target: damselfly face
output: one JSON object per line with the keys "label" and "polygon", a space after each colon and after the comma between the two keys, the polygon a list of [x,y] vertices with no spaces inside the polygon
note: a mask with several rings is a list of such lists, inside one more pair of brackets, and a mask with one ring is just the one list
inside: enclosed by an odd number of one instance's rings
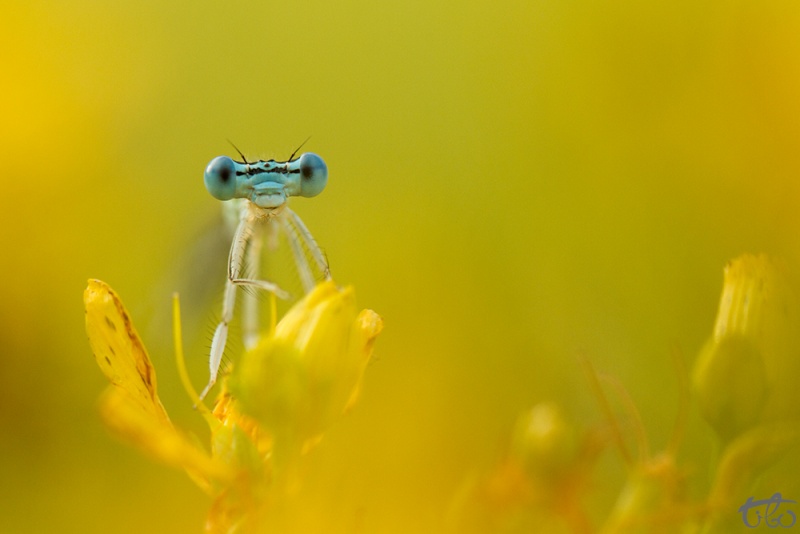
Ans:
{"label": "damselfly face", "polygon": [[247,199],[260,208],[273,209],[282,206],[289,196],[314,197],[323,190],[327,182],[327,166],[320,157],[312,153],[304,153],[296,160],[285,162],[277,162],[273,160],[252,162],[237,162],[226,156],[220,156],[212,160],[206,168],[204,179],[206,187],[213,197],[224,201],[236,198]]}
{"label": "damselfly face", "polygon": [[327,261],[303,222],[286,204],[290,196],[314,197],[323,190],[327,182],[327,166],[319,156],[307,152],[295,160],[280,162],[274,160],[251,162],[237,162],[226,156],[217,157],[208,164],[204,174],[204,182],[211,195],[220,200],[237,202],[233,213],[238,212],[238,219],[228,258],[227,277],[221,319],[213,336],[209,362],[210,379],[200,398],[205,396],[216,381],[235,307],[238,287],[250,288],[243,296],[241,322],[245,347],[252,348],[257,343],[261,330],[258,302],[255,293],[265,291],[283,299],[294,296],[265,274],[264,265],[268,263],[281,238],[287,243],[293,257],[295,269],[306,293],[310,292],[318,280],[316,273],[321,273],[324,280],[330,277]]}

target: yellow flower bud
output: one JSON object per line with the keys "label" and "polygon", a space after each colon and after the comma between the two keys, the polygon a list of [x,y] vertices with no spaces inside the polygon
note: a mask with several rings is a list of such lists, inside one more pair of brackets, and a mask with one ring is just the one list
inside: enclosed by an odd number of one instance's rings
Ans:
{"label": "yellow flower bud", "polygon": [[752,341],[740,335],[728,335],[717,341],[713,339],[706,343],[700,354],[694,373],[694,379],[699,407],[704,417],[723,439],[727,441],[756,424],[761,415],[766,397],[767,387],[764,363],[761,354]]}
{"label": "yellow flower bud", "polygon": [[551,403],[541,403],[522,415],[518,420],[512,437],[511,448],[512,455],[523,464],[529,475],[537,479],[549,479],[561,477],[572,466],[579,451],[580,441],[574,428],[566,422],[558,407]]}
{"label": "yellow flower bud", "polygon": [[351,405],[358,390],[364,369],[371,355],[373,342],[383,326],[380,317],[369,309],[358,313],[352,288],[338,289],[332,280],[319,285],[287,313],[277,326],[274,335],[266,338],[245,356],[235,369],[229,384],[232,394],[240,403],[241,412],[255,419],[275,436],[276,445],[301,450],[316,442],[331,420]]}
{"label": "yellow flower bud", "polygon": [[729,263],[725,270],[723,290],[712,336],[701,352],[695,366],[693,379],[699,405],[705,418],[724,440],[728,441],[758,423],[796,417],[800,411],[800,395],[794,381],[800,372],[800,345],[798,335],[798,308],[794,289],[783,266],[777,265],[765,256],[745,255]]}

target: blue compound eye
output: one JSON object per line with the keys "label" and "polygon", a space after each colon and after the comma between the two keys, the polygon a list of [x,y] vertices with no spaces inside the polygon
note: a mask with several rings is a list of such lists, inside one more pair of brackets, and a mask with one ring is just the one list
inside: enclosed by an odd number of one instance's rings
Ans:
{"label": "blue compound eye", "polygon": [[206,188],[213,197],[219,200],[230,200],[234,197],[236,186],[235,165],[232,159],[226,156],[219,156],[211,161],[207,167],[204,174],[204,180]]}
{"label": "blue compound eye", "polygon": [[304,153],[299,160],[299,164],[301,179],[301,196],[306,197],[312,197],[317,195],[325,188],[327,181],[327,167],[322,158],[312,153]]}

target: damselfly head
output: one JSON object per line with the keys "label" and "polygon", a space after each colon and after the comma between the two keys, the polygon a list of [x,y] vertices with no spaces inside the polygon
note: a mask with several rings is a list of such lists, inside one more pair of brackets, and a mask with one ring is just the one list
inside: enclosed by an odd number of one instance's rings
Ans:
{"label": "damselfly head", "polygon": [[312,153],[304,153],[297,160],[282,162],[273,160],[244,163],[237,162],[226,156],[217,157],[210,162],[204,173],[204,180],[206,187],[212,196],[223,201],[239,198],[247,198],[257,206],[266,209],[274,209],[283,205],[290,196],[312,197],[318,195],[324,188],[327,182],[327,167],[322,158]]}

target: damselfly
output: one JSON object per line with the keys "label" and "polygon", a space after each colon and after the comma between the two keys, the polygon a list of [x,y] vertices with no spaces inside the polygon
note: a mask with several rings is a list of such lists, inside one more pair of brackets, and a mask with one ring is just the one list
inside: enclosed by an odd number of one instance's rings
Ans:
{"label": "damselfly", "polygon": [[[226,156],[215,157],[207,166],[204,176],[206,188],[216,199],[232,202],[238,221],[229,252],[221,318],[212,338],[209,361],[210,379],[200,396],[201,400],[216,382],[235,307],[237,289],[241,286],[270,292],[282,299],[289,299],[289,293],[272,281],[259,278],[263,243],[272,241],[278,233],[283,232],[287,238],[304,291],[309,293],[317,283],[308,257],[325,278],[330,278],[329,268],[325,257],[299,216],[287,206],[290,196],[314,197],[323,190],[327,182],[327,166],[320,157],[312,153],[305,153],[295,160],[293,154],[286,163],[273,160],[248,162],[240,152],[243,162],[238,162]],[[253,290],[244,294],[241,321],[245,349],[251,348],[257,343],[259,334],[258,307]],[[249,274],[244,273],[245,263]]]}

